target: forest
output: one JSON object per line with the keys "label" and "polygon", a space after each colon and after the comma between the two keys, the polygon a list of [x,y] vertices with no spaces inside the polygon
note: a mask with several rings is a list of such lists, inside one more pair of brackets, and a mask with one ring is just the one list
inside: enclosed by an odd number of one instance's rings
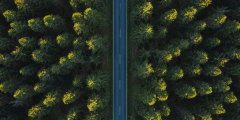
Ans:
{"label": "forest", "polygon": [[0,0],[0,93],[0,120],[103,120],[107,120],[112,119],[112,57],[111,53],[112,47],[112,0]]}
{"label": "forest", "polygon": [[240,0],[132,0],[128,1],[128,49],[128,60],[130,61],[128,65],[128,119],[131,120],[240,120],[240,51]]}

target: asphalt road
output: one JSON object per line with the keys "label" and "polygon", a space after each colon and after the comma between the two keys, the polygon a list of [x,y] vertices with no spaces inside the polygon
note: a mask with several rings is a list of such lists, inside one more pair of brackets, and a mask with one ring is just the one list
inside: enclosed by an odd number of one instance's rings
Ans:
{"label": "asphalt road", "polygon": [[113,44],[113,66],[114,64],[113,76],[113,120],[127,120],[127,71],[127,51],[126,53],[127,45],[127,33],[127,25],[126,27],[127,19],[126,21],[127,13],[127,7],[126,9],[127,4],[127,0],[114,0],[113,3],[114,12],[113,13],[113,27],[114,31],[113,36],[114,41]]}

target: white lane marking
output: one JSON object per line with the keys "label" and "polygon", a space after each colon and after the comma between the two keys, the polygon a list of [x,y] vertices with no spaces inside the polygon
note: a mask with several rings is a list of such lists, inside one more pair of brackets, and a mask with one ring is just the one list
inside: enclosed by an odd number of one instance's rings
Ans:
{"label": "white lane marking", "polygon": [[121,28],[120,30],[120,39],[121,37]]}
{"label": "white lane marking", "polygon": [[119,55],[119,64],[121,64],[121,55]]}
{"label": "white lane marking", "polygon": [[119,115],[121,115],[121,106],[119,106]]}
{"label": "white lane marking", "polygon": [[121,89],[121,80],[119,80],[119,89]]}

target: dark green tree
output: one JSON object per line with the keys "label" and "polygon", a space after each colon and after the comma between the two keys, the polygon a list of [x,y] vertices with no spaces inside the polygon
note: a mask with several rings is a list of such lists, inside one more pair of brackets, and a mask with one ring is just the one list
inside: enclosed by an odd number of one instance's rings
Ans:
{"label": "dark green tree", "polygon": [[56,30],[60,31],[65,29],[66,23],[66,22],[62,17],[58,15],[54,15],[50,14],[51,15],[46,15],[43,19],[45,26],[53,29]]}

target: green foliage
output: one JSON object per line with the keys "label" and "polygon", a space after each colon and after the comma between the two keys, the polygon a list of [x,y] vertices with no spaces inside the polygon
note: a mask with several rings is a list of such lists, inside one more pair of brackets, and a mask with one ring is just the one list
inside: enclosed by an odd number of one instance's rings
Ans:
{"label": "green foliage", "polygon": [[172,2],[172,0],[159,0],[158,3],[159,3],[161,7],[165,7],[169,6]]}
{"label": "green foliage", "polygon": [[188,32],[187,31],[186,36],[190,44],[197,45],[201,43],[203,38],[202,37],[200,33],[198,32]]}
{"label": "green foliage", "polygon": [[98,91],[105,88],[106,85],[109,78],[107,74],[102,71],[100,71],[96,74],[93,74],[88,76],[86,80],[87,87],[88,89]]}
{"label": "green foliage", "polygon": [[82,88],[86,78],[84,77],[86,76],[79,75],[75,75],[74,78],[73,82],[72,82],[74,87]]}
{"label": "green foliage", "polygon": [[207,25],[205,21],[199,20],[201,21],[197,21],[189,25],[188,27],[192,30],[196,32],[205,30],[205,29]]}
{"label": "green foliage", "polygon": [[201,96],[207,95],[212,93],[212,88],[207,82],[201,81],[197,81],[195,82],[197,94]]}
{"label": "green foliage", "polygon": [[65,75],[69,74],[70,71],[63,66],[59,64],[54,64],[50,67],[52,68],[50,69],[52,74],[60,75],[63,74],[61,75]]}
{"label": "green foliage", "polygon": [[77,22],[82,23],[84,22],[84,15],[83,14],[79,12],[75,12],[74,14],[73,12],[72,19],[74,23],[79,23]]}
{"label": "green foliage", "polygon": [[209,57],[208,59],[208,54],[206,52],[202,51],[198,51],[194,50],[186,52],[184,56],[186,57],[184,58],[186,61],[186,62],[194,64],[204,64],[208,61]]}
{"label": "green foliage", "polygon": [[222,72],[220,68],[216,66],[206,64],[204,68],[203,69],[203,74],[206,76],[217,76],[221,74],[222,74]]}
{"label": "green foliage", "polygon": [[80,95],[79,91],[73,89],[69,89],[63,96],[62,100],[64,104],[69,104],[77,100],[80,96]]}
{"label": "green foliage", "polygon": [[172,23],[176,18],[177,20],[178,11],[177,13],[176,9],[172,9],[167,11],[162,15],[161,15],[160,19],[162,23],[163,24],[167,24],[168,25]]}
{"label": "green foliage", "polygon": [[227,16],[226,16],[222,14],[216,13],[210,16],[205,19],[207,26],[208,27],[213,29],[218,28],[226,21]]}
{"label": "green foliage", "polygon": [[48,69],[43,69],[45,68],[41,69],[38,71],[38,77],[41,81],[45,82],[43,81],[54,81],[54,76],[52,75],[50,70]]}
{"label": "green foliage", "polygon": [[8,30],[8,35],[14,38],[18,37],[22,37],[21,36],[26,34],[27,30],[27,25],[26,24],[19,21],[14,21],[11,23],[10,24],[11,29]]}
{"label": "green foliage", "polygon": [[44,33],[45,27],[43,20],[39,18],[34,18],[29,20],[28,21],[28,25],[33,31],[37,32]]}
{"label": "green foliage", "polygon": [[27,37],[23,37],[18,40],[18,41],[21,46],[25,48],[29,48],[32,49],[36,48],[37,44],[37,40],[34,38]]}
{"label": "green foliage", "polygon": [[56,39],[58,44],[61,46],[59,47],[67,47],[71,45],[72,45],[72,43],[74,36],[72,34],[68,33],[63,33],[59,35],[58,35]]}
{"label": "green foliage", "polygon": [[202,48],[205,49],[210,49],[214,47],[215,47],[221,43],[221,40],[217,38],[208,38],[202,41]]}
{"label": "green foliage", "polygon": [[37,82],[34,87],[34,91],[38,93],[42,93],[47,91],[51,89],[49,88],[53,87],[48,83],[44,81],[39,81],[41,82]]}
{"label": "green foliage", "polygon": [[60,91],[55,90],[57,91],[52,91],[48,93],[47,93],[46,97],[43,101],[43,104],[47,107],[51,107],[61,102],[61,97],[62,97],[60,93],[58,92]]}
{"label": "green foliage", "polygon": [[184,9],[185,10],[180,11],[179,16],[180,21],[183,23],[188,23],[189,22],[193,19],[194,19],[195,14],[197,13],[197,9],[193,7],[188,7]]}
{"label": "green foliage", "polygon": [[152,15],[153,8],[153,4],[152,6],[151,2],[144,2],[144,3],[139,9],[140,14],[139,12],[139,14],[141,19],[145,20],[146,21],[150,19]]}
{"label": "green foliage", "polygon": [[212,4],[212,0],[189,0],[189,2],[195,5],[198,9],[202,9],[207,7]]}
{"label": "green foliage", "polygon": [[51,28],[55,30],[62,31],[60,30],[64,30],[65,26],[65,24],[66,24],[64,19],[60,16],[59,15],[55,15],[49,14],[51,15],[46,15],[43,19],[45,26]]}
{"label": "green foliage", "polygon": [[47,63],[52,62],[53,56],[52,54],[47,53],[47,51],[45,50],[37,49],[33,51],[31,55],[32,55],[32,58],[35,62],[40,63]]}
{"label": "green foliage", "polygon": [[35,117],[40,118],[41,118],[41,117],[50,113],[50,110],[46,109],[46,107],[43,107],[45,106],[41,103],[38,104],[34,106],[30,109],[28,111],[28,116],[33,118],[37,118]]}
{"label": "green foliage", "polygon": [[185,64],[183,68],[184,73],[192,77],[196,77],[200,75],[202,73],[202,69],[200,65],[198,64]]}
{"label": "green foliage", "polygon": [[78,108],[80,107],[75,106],[71,108],[70,109],[68,113],[67,118],[69,120],[76,120],[80,118],[81,118],[80,113],[81,112],[83,111]]}
{"label": "green foliage", "polygon": [[174,66],[174,67],[169,68],[166,76],[167,78],[173,81],[176,81],[180,79],[184,76],[183,70],[179,67],[178,66]]}
{"label": "green foliage", "polygon": [[38,70],[38,66],[37,68],[36,64],[31,64],[29,65],[24,67],[19,70],[19,73],[25,76],[29,76],[36,75]]}
{"label": "green foliage", "polygon": [[161,39],[166,37],[166,35],[168,31],[167,27],[159,27],[155,35],[156,35],[157,38],[161,38]]}
{"label": "green foliage", "polygon": [[153,26],[149,24],[147,24],[141,23],[141,24],[135,27],[133,32],[132,35],[132,39],[138,43],[140,43],[144,40],[148,40],[152,38],[154,34]]}
{"label": "green foliage", "polygon": [[3,15],[6,19],[7,22],[11,22],[16,21],[17,17],[17,12],[13,10],[6,10],[3,14]]}
{"label": "green foliage", "polygon": [[22,85],[24,86],[20,86],[18,90],[16,90],[13,96],[13,97],[21,100],[25,100],[29,98],[30,97],[31,97],[35,94],[33,90],[32,86],[26,85]]}
{"label": "green foliage", "polygon": [[104,19],[102,14],[96,10],[89,7],[90,8],[86,8],[84,12],[84,18],[87,22],[88,26],[92,29],[104,30],[103,29],[105,28],[106,24],[106,20]]}
{"label": "green foliage", "polygon": [[13,39],[5,38],[0,38],[0,47],[1,45],[0,50],[1,52],[6,51],[12,50],[13,46],[14,48],[14,43],[16,43]]}
{"label": "green foliage", "polygon": [[185,98],[190,99],[191,99],[197,96],[197,94],[196,89],[192,86],[185,84],[179,84],[181,83],[177,84],[175,88],[174,89],[176,95],[183,99]]}
{"label": "green foliage", "polygon": [[85,1],[83,0],[70,0],[69,2],[74,11],[81,11],[82,9],[81,5],[84,4]]}

